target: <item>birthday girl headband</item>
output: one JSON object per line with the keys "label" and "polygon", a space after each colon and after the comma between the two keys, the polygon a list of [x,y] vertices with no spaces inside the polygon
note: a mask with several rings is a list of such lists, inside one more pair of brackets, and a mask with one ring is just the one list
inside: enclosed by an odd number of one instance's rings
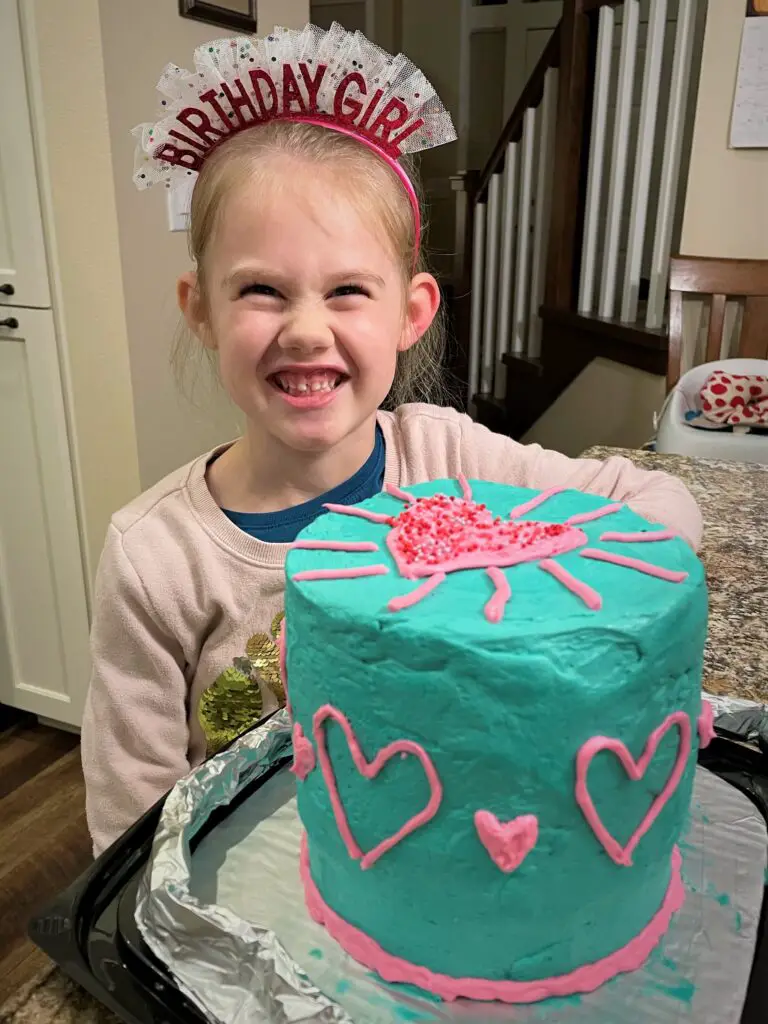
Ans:
{"label": "birthday girl headband", "polygon": [[133,180],[141,190],[163,180],[169,189],[197,174],[211,151],[223,141],[241,131],[279,120],[320,125],[355,138],[375,152],[393,169],[405,187],[413,207],[417,243],[420,236],[420,212],[414,187],[398,160],[401,155],[425,150],[455,140],[453,121],[426,77],[402,53],[393,58],[359,32],[351,33],[335,22],[327,32],[311,24],[299,31],[276,28],[267,38],[239,37],[214,40],[195,49],[193,72],[168,64],[158,83],[162,120],[137,126],[132,132],[138,139]]}

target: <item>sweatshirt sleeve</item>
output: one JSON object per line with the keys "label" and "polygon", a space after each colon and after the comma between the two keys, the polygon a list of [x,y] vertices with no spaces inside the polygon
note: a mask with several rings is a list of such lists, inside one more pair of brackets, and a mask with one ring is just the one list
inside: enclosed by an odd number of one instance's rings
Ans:
{"label": "sweatshirt sleeve", "polygon": [[664,472],[644,470],[636,467],[626,458],[614,456],[604,460],[570,458],[558,452],[547,450],[536,444],[523,445],[507,437],[494,433],[465,417],[463,421],[463,444],[462,465],[475,467],[478,478],[537,489],[561,486],[577,489],[626,503],[636,513],[675,532],[696,551],[701,543],[702,529],[701,514],[695,500],[682,481]]}
{"label": "sweatshirt sleeve", "polygon": [[184,660],[179,642],[166,631],[152,607],[141,581],[123,548],[122,534],[111,524],[97,574],[91,640],[92,672],[82,726],[81,745],[86,791],[86,811],[95,857],[105,850],[188,771],[187,686],[183,670]]}

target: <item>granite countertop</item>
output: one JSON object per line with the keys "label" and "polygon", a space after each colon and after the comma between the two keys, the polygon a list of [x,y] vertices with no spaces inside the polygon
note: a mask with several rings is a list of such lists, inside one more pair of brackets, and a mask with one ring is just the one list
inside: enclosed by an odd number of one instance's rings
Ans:
{"label": "granite countertop", "polygon": [[700,555],[706,569],[710,602],[709,634],[705,653],[703,686],[706,692],[768,703],[768,465],[708,460],[644,451],[594,446],[583,453],[585,457],[603,459],[615,455],[624,456],[641,468],[668,472],[685,482],[700,506],[704,522],[704,536]]}

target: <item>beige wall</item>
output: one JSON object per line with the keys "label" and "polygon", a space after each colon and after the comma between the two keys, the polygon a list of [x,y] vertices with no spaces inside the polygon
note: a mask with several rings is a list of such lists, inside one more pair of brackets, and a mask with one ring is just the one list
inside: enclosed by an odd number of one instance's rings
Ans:
{"label": "beige wall", "polygon": [[744,0],[710,0],[709,4],[681,244],[681,251],[687,254],[719,257],[768,258],[768,150],[733,150],[728,148],[731,113],[734,96],[745,7]]}
{"label": "beige wall", "polygon": [[111,513],[138,492],[139,483],[123,293],[117,239],[117,225],[97,0],[63,4],[56,0],[35,0],[21,5],[46,226],[56,318],[76,468],[78,508],[88,580],[93,577]]}
{"label": "beige wall", "polygon": [[597,359],[591,363],[537,422],[523,439],[525,443],[537,442],[546,448],[558,450],[570,456],[578,455],[590,446],[598,444],[630,448],[640,447],[654,435],[653,415],[662,407],[665,388],[665,378],[603,359]]}
{"label": "beige wall", "polygon": [[[167,62],[190,68],[195,47],[213,37],[230,34],[223,29],[179,17],[176,0],[131,0],[130,9],[115,0],[100,0],[101,26],[106,72],[106,88],[117,207],[141,483],[144,488],[201,452],[235,435],[239,429],[238,413],[201,365],[202,385],[191,403],[179,390],[169,365],[170,348],[179,319],[175,298],[175,278],[190,266],[185,233],[168,231],[165,189],[158,187],[139,193],[132,182],[134,143],[130,128],[153,117],[157,106],[156,83]],[[269,31],[277,22],[288,27],[302,27],[308,20],[308,0],[259,0],[259,31]]]}
{"label": "beige wall", "polygon": [[[433,85],[444,105],[456,121],[459,108],[459,62],[461,35],[461,0],[402,0],[402,28],[401,49],[424,73]],[[426,151],[421,158],[421,173],[428,205],[430,227],[428,242],[434,268],[438,273],[447,276],[451,274],[453,266],[455,196],[451,190],[449,176],[457,172],[457,142]]]}

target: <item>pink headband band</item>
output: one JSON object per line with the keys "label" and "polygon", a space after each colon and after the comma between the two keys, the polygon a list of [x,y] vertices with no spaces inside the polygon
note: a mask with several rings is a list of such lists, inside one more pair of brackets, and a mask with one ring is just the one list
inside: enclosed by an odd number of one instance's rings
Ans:
{"label": "pink headband band", "polygon": [[295,116],[285,119],[297,122],[324,127],[353,138],[364,145],[382,159],[390,167],[400,180],[407,193],[411,204],[414,220],[415,262],[418,258],[421,234],[421,214],[419,201],[414,187],[408,175],[399,162],[370,140],[351,129],[330,120],[310,117]]}

